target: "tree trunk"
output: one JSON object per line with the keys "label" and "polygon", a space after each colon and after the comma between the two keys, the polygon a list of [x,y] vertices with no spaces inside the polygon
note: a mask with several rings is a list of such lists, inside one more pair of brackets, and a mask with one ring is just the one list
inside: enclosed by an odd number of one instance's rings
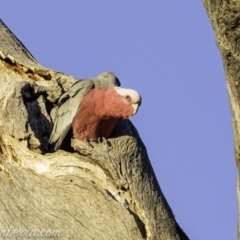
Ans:
{"label": "tree trunk", "polygon": [[[217,45],[221,54],[225,70],[227,87],[229,96],[232,114],[232,118],[234,134],[235,156],[238,168],[238,204],[240,208],[240,184],[239,180],[240,166],[240,1],[228,0],[229,1],[215,0],[204,0],[203,2],[213,27],[216,38]],[[240,239],[240,214],[238,214],[238,239]]]}
{"label": "tree trunk", "polygon": [[[113,239],[138,239],[183,240],[188,238],[178,225],[170,208],[159,186],[148,157],[146,149],[133,125],[128,120],[120,121],[117,126],[114,137],[97,143],[88,143],[84,141],[72,140],[72,146],[76,151],[70,152],[60,150],[54,153],[47,153],[48,139],[50,135],[59,97],[76,81],[73,77],[41,66],[7,27],[0,20],[0,79],[1,83],[0,94],[0,167],[0,210],[1,214],[0,223],[0,237],[8,234],[14,239],[18,239],[19,234],[32,234],[32,239],[37,239],[37,234],[48,234],[52,240],[56,233],[60,234],[62,239],[96,239],[100,240]],[[16,234],[13,238],[14,230]]]}

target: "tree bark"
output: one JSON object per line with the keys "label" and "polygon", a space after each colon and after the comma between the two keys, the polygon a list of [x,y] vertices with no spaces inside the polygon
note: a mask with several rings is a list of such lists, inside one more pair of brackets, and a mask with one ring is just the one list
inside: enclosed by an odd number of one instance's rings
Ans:
{"label": "tree bark", "polygon": [[[226,78],[227,87],[229,96],[232,114],[232,119],[234,135],[235,155],[237,165],[238,169],[238,185],[237,189],[238,195],[238,205],[240,208],[240,183],[239,179],[240,167],[240,1],[230,0],[225,1],[219,0],[204,0],[203,2],[210,20],[211,21],[216,38],[216,42],[222,57]],[[238,239],[240,239],[240,215],[238,212]]]}
{"label": "tree bark", "polygon": [[[61,150],[53,153],[47,153],[47,143],[50,135],[59,97],[77,80],[73,77],[41,66],[7,27],[0,20],[0,79],[1,83],[0,94],[0,198],[0,234],[8,229],[48,230],[61,230],[61,239],[105,239],[135,239],[184,240],[188,238],[177,223],[171,210],[159,186],[148,157],[146,149],[133,125],[127,120],[119,121],[113,137],[98,143],[74,140],[71,144],[75,151],[69,152]],[[33,234],[31,239],[38,239]]]}

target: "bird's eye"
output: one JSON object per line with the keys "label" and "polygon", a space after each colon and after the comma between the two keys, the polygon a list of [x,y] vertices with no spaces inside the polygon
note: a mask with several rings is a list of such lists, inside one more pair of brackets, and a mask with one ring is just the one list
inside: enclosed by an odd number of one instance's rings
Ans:
{"label": "bird's eye", "polygon": [[131,96],[127,95],[126,94],[125,98],[129,103],[131,100]]}

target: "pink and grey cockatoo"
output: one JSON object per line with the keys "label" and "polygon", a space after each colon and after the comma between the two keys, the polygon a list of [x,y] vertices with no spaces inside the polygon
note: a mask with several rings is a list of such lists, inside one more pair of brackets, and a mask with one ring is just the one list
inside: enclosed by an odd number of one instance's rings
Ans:
{"label": "pink and grey cockatoo", "polygon": [[94,78],[84,79],[73,84],[72,87],[61,96],[58,103],[59,105],[54,123],[53,129],[48,143],[53,147],[54,151],[60,148],[63,141],[71,127],[73,131],[73,138],[81,140],[85,139],[90,140],[97,140],[102,137],[109,138],[119,119],[127,119],[136,114],[141,103],[141,97],[137,91],[130,89],[125,89],[120,87],[120,82],[113,72],[105,72]]}

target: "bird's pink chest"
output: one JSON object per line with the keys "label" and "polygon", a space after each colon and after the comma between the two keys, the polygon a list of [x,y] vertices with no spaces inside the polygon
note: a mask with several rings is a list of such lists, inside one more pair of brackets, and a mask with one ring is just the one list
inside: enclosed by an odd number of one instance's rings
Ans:
{"label": "bird's pink chest", "polygon": [[105,89],[93,89],[83,99],[75,117],[72,124],[74,135],[75,138],[80,140],[85,139],[91,139],[96,140],[100,137],[104,137],[108,138],[111,134],[117,123],[117,119],[107,116],[105,106]]}

